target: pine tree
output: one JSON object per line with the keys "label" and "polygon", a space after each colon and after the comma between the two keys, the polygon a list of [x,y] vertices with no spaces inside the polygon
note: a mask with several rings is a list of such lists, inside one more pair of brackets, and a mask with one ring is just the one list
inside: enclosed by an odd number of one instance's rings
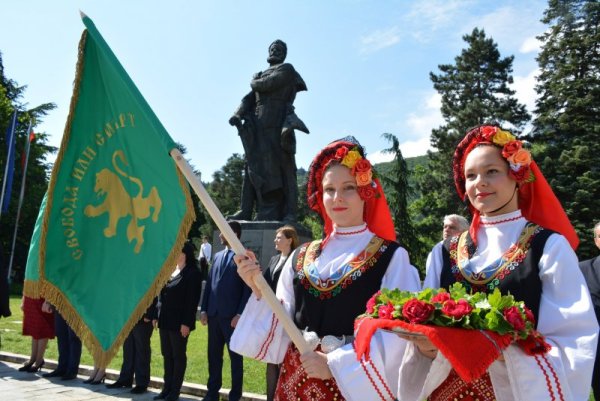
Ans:
{"label": "pine tree", "polygon": [[382,136],[392,145],[382,152],[394,155],[391,167],[386,174],[381,176],[382,183],[385,187],[385,192],[395,225],[398,241],[408,252],[412,265],[417,266],[424,274],[427,249],[417,234],[408,210],[408,199],[412,195],[413,191],[409,184],[408,180],[410,173],[399,145],[399,141],[397,137],[390,133],[384,133]]}
{"label": "pine tree", "polygon": [[437,152],[428,152],[429,158],[428,168],[416,172],[417,188],[422,195],[410,208],[415,214],[418,231],[425,235],[430,245],[440,240],[444,215],[455,213],[467,215],[467,209],[458,198],[455,191],[452,174],[452,157],[456,146],[469,128],[485,123],[495,123],[518,133],[530,118],[524,105],[517,102],[514,91],[508,86],[513,82],[512,73],[513,56],[502,58],[493,39],[486,37],[485,31],[475,28],[472,33],[462,37],[468,46],[455,59],[455,64],[439,65],[440,74],[430,73],[430,78],[442,99],[441,113],[445,121],[444,125],[432,131],[431,144]]}
{"label": "pine tree", "polygon": [[[220,211],[225,216],[232,214],[238,210],[240,205],[245,159],[240,155],[234,152],[227,160],[224,166],[213,174],[211,183],[206,185],[207,191]],[[210,236],[217,227],[204,207],[202,209],[204,223],[200,228],[201,232]]]}
{"label": "pine tree", "polygon": [[56,148],[48,145],[48,134],[35,131],[36,125],[40,123],[47,114],[56,107],[53,103],[45,103],[33,108],[29,109],[21,101],[27,86],[21,86],[16,82],[5,75],[1,51],[0,53],[0,170],[3,178],[7,158],[5,133],[10,123],[10,119],[14,110],[18,112],[18,123],[16,133],[15,170],[13,178],[13,183],[8,212],[2,214],[0,221],[0,252],[3,252],[3,260],[8,261],[11,249],[21,185],[23,174],[23,170],[20,162],[25,152],[25,144],[29,135],[27,128],[30,121],[36,136],[31,145],[27,172],[25,197],[21,210],[18,233],[13,260],[13,271],[16,277],[15,281],[22,281],[30,240],[43,196],[47,188],[51,165],[45,160],[48,155],[55,152]]}
{"label": "pine tree", "polygon": [[597,250],[593,243],[592,228],[600,219],[600,118],[600,2],[589,0],[550,0],[542,21],[550,28],[537,38],[543,43],[538,59],[541,72],[538,78],[536,89],[538,96],[536,103],[533,140],[541,146],[534,156],[579,234],[581,242],[578,252],[581,260],[597,255]]}

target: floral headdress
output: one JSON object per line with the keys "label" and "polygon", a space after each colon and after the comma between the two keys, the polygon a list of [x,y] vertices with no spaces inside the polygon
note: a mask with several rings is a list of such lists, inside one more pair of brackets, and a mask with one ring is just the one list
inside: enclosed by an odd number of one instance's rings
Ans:
{"label": "floral headdress", "polygon": [[323,203],[322,180],[325,171],[332,161],[336,161],[348,168],[356,180],[359,195],[365,202],[365,206],[363,218],[370,230],[380,237],[389,240],[395,240],[395,230],[387,202],[377,175],[370,162],[366,159],[364,149],[354,137],[349,136],[331,143],[319,152],[313,160],[309,168],[309,173],[307,185],[307,196],[308,206],[322,217],[324,224],[324,231],[326,236],[330,235],[333,229],[333,225],[326,213]]}
{"label": "floral headdress", "polygon": [[453,169],[454,173],[456,188],[462,200],[466,200],[464,165],[466,157],[475,147],[481,144],[488,144],[493,145],[502,149],[502,157],[506,159],[509,164],[509,175],[520,184],[529,183],[535,181],[535,177],[530,167],[533,160],[530,151],[523,147],[523,142],[519,140],[512,134],[508,131],[503,130],[498,127],[485,125],[471,130],[461,142],[455,152]]}
{"label": "floral headdress", "polygon": [[[579,240],[575,231],[561,205],[528,150],[523,147],[523,143],[510,133],[496,126],[483,125],[471,129],[460,142],[455,151],[453,161],[453,172],[455,185],[458,195],[463,201],[467,201],[465,181],[464,166],[467,155],[476,147],[481,144],[489,144],[502,149],[502,157],[506,159],[509,164],[509,175],[519,184],[518,203],[523,216],[528,220],[545,228],[553,230],[565,236],[574,250],[578,247]],[[480,220],[480,213],[473,206],[469,204],[473,217],[469,231],[473,242],[477,242],[476,235]]]}
{"label": "floral headdress", "polygon": [[377,176],[370,162],[361,155],[361,154],[357,145],[351,148],[343,145],[337,148],[334,158],[330,160],[336,160],[351,170],[351,174],[355,177],[358,188],[359,196],[365,201],[375,196],[379,196],[376,190],[378,185],[372,179]]}

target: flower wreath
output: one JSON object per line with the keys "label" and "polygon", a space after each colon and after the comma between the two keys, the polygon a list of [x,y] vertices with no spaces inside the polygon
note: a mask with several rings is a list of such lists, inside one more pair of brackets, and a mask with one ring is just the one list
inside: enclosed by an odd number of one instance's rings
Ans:
{"label": "flower wreath", "polygon": [[375,294],[367,303],[366,313],[360,316],[382,319],[396,319],[409,323],[492,331],[501,335],[510,334],[516,339],[524,340],[531,336],[538,337],[539,335],[535,329],[535,319],[531,310],[521,301],[516,301],[512,295],[502,295],[497,287],[492,293],[476,292],[470,295],[461,283],[454,283],[450,288],[449,292],[444,289],[433,289],[429,288],[419,292],[383,289]]}
{"label": "flower wreath", "polygon": [[498,146],[502,147],[502,156],[508,161],[510,168],[509,175],[520,183],[532,182],[535,178],[530,168],[532,157],[530,151],[523,148],[523,142],[519,140],[509,132],[494,126],[483,126],[480,130],[481,136],[484,141],[492,142]]}
{"label": "flower wreath", "polygon": [[372,337],[378,329],[395,332],[408,339],[415,335],[424,336],[445,356],[462,380],[469,383],[483,376],[491,365],[509,345],[515,343],[526,355],[535,356],[549,352],[552,348],[545,340],[544,336],[535,329],[535,316],[522,301],[516,301],[512,295],[502,295],[497,287],[492,293],[477,292],[469,294],[461,283],[455,283],[448,289],[428,289],[418,292],[382,289],[368,301],[366,313],[358,317],[355,323],[355,349],[358,360],[370,359],[370,345]]}
{"label": "flower wreath", "polygon": [[351,170],[351,174],[355,177],[358,188],[357,187],[358,193],[361,199],[366,200],[379,196],[378,192],[376,191],[377,185],[374,180],[377,176],[370,162],[360,154],[358,147],[349,148],[346,146],[340,146],[337,150],[332,160],[336,160]]}
{"label": "flower wreath", "polygon": [[456,148],[453,160],[453,171],[455,186],[458,194],[461,199],[466,200],[464,165],[466,157],[476,146],[487,143],[499,147],[502,151],[502,157],[506,159],[509,164],[509,175],[520,184],[535,182],[536,179],[531,166],[533,162],[530,151],[523,147],[523,141],[519,140],[512,134],[495,126],[483,125],[470,130]]}

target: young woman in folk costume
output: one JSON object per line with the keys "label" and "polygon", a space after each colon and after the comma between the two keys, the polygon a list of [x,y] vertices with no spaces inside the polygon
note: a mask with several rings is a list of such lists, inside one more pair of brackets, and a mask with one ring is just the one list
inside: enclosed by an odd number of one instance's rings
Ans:
{"label": "young woman in folk costume", "polygon": [[352,342],[354,319],[365,310],[366,301],[382,287],[399,288],[415,291],[420,288],[418,273],[410,264],[407,252],[396,243],[394,227],[379,180],[373,177],[372,168],[362,148],[354,138],[349,137],[331,143],[318,153],[310,166],[307,193],[309,206],[321,216],[324,222],[325,239],[301,245],[286,262],[281,273],[276,293],[300,330],[304,330],[304,336],[316,349],[301,356],[289,339],[254,285],[252,277],[261,272],[252,253],[248,252],[247,257],[236,256],[239,274],[253,289],[256,296],[250,299],[232,337],[231,348],[244,355],[270,363],[283,363],[275,397],[278,401],[299,400],[342,400],[350,395],[339,390],[329,364],[333,364],[331,350]]}
{"label": "young woman in folk costume", "polygon": [[[473,291],[491,292],[498,287],[503,294],[509,293],[526,304],[533,314],[538,329],[550,347],[548,354],[527,355],[518,344],[509,345],[481,378],[468,384],[460,379],[446,358],[427,340],[416,341],[407,348],[400,370],[399,400],[478,400],[482,401],[561,400],[588,401],[598,328],[584,280],[577,267],[578,263],[574,250],[578,244],[578,238],[563,209],[529,153],[513,135],[494,126],[480,126],[468,132],[455,151],[453,165],[455,185],[459,196],[468,203],[474,216],[469,231],[449,239],[433,256],[424,285],[431,288],[448,287],[458,281]],[[470,344],[464,344],[467,353]]]}

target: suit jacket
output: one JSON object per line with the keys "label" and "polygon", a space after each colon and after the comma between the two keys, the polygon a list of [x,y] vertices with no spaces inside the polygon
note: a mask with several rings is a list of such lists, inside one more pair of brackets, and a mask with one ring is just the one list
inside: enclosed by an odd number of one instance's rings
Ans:
{"label": "suit jacket", "polygon": [[158,319],[159,328],[174,331],[179,331],[182,324],[188,326],[191,330],[195,330],[196,312],[201,290],[200,271],[195,265],[187,265],[176,277],[171,277],[160,293],[160,300],[161,304]]}
{"label": "suit jacket", "polygon": [[266,281],[275,293],[277,285],[283,266],[277,270],[276,269],[278,263],[280,259],[280,253],[272,257],[269,262],[268,268],[263,271],[263,275]]}
{"label": "suit jacket", "polygon": [[579,266],[585,278],[592,300],[597,319],[598,319],[600,323],[600,256],[587,260],[580,262]]}
{"label": "suit jacket", "polygon": [[201,311],[206,312],[209,317],[216,316],[227,318],[231,318],[238,314],[241,314],[250,296],[250,289],[243,281],[237,273],[237,267],[233,259],[234,251],[226,249],[215,254],[212,266],[209,271],[205,289],[201,306]]}

